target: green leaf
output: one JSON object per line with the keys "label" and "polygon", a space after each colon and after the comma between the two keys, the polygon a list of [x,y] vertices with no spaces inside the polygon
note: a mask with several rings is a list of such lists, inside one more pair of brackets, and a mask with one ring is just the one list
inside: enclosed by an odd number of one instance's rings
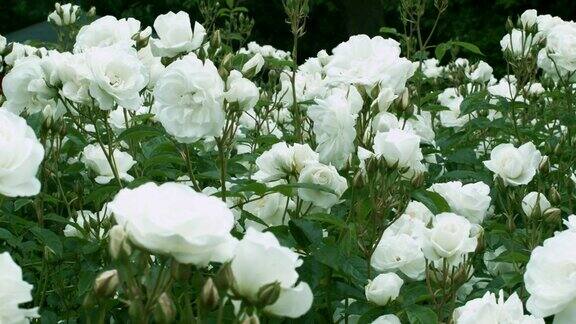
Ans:
{"label": "green leaf", "polygon": [[450,208],[445,199],[437,193],[431,191],[425,190],[417,190],[412,193],[412,198],[422,203],[428,207],[433,214],[437,214],[450,211]]}
{"label": "green leaf", "polygon": [[475,54],[481,55],[484,56],[484,55],[480,49],[475,45],[471,43],[459,41],[451,41],[452,44],[463,48]]}
{"label": "green leaf", "polygon": [[48,247],[54,252],[56,256],[61,256],[63,252],[63,246],[59,236],[53,232],[47,229],[38,227],[34,227],[30,229],[30,230],[41,244]]}
{"label": "green leaf", "polygon": [[156,127],[149,126],[145,125],[138,125],[129,128],[122,132],[118,137],[118,141],[127,140],[141,141],[142,139],[152,137],[161,136],[165,135],[163,131]]}
{"label": "green leaf", "polygon": [[406,313],[410,324],[433,324],[438,323],[438,319],[436,313],[430,308],[418,305],[412,305],[406,309]]}

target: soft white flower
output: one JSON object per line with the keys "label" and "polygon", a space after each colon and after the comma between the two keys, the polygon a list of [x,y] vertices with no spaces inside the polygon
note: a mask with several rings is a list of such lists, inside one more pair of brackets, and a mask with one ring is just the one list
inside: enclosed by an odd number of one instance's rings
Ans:
{"label": "soft white flower", "polygon": [[559,17],[552,16],[548,14],[546,15],[538,15],[537,17],[538,33],[542,35],[543,37],[547,37],[552,28],[560,24],[564,23],[564,20],[563,20]]}
{"label": "soft white flower", "polygon": [[384,159],[390,166],[395,165],[400,168],[407,168],[415,170],[421,170],[421,161],[424,157],[420,148],[420,137],[411,132],[399,129],[393,129],[387,132],[380,132],[375,135],[373,149],[376,156],[385,158]]}
{"label": "soft white flower", "polygon": [[206,35],[206,31],[204,27],[196,21],[194,25],[194,30],[192,30],[191,22],[188,13],[181,11],[175,13],[171,11],[163,15],[159,15],[154,22],[154,29],[159,38],[150,38],[151,49],[154,56],[165,57],[174,57],[180,54],[192,52],[200,47]]}
{"label": "soft white flower", "polygon": [[510,295],[508,299],[504,301],[504,292],[501,290],[498,297],[489,291],[481,298],[474,299],[469,301],[464,305],[454,310],[453,317],[455,324],[506,324],[510,323],[525,324],[544,324],[544,320],[530,315],[524,315],[522,302],[516,293]]}
{"label": "soft white flower", "polygon": [[334,166],[321,164],[322,163],[313,163],[305,166],[302,170],[298,179],[298,183],[307,184],[320,185],[334,192],[330,192],[316,189],[300,188],[298,190],[298,196],[304,201],[310,202],[316,206],[327,209],[338,203],[339,203],[341,196],[348,187],[346,179],[338,174],[338,172]]}
{"label": "soft white flower", "polygon": [[536,10],[534,9],[529,9],[527,10],[526,10],[521,14],[520,19],[522,26],[525,29],[530,28],[536,24],[537,24],[537,17],[538,15]]}
{"label": "soft white flower", "polygon": [[32,128],[27,125],[26,120],[5,110],[0,107],[0,195],[11,197],[24,196],[33,196],[39,194],[41,185],[36,176],[40,165],[44,157],[44,149],[38,140]]}
{"label": "soft white flower", "polygon": [[497,176],[501,178],[505,185],[515,186],[528,184],[535,175],[542,159],[542,155],[536,148],[532,142],[528,142],[517,148],[512,144],[501,144],[493,148],[490,154],[490,160],[484,161],[484,165]]}
{"label": "soft white flower", "polygon": [[[289,219],[287,212],[287,209],[292,209],[294,205],[290,198],[280,193],[271,193],[273,194],[268,194],[256,200],[251,201],[243,205],[243,210],[255,216],[268,226],[276,226],[286,224]],[[247,227],[262,230],[266,228],[266,226],[258,222],[247,219],[245,223]],[[254,199],[254,196],[249,199]]]}
{"label": "soft white flower", "polygon": [[398,42],[392,39],[385,39],[380,36],[371,38],[366,35],[351,36],[349,40],[340,44],[332,50],[333,54],[332,58],[326,67],[327,77],[336,82],[352,83],[366,87],[370,92],[376,85],[381,84],[392,89],[397,94],[401,93],[405,86],[406,81],[413,75],[415,68],[411,62],[405,58],[400,57],[401,50]]}
{"label": "soft white flower", "polygon": [[469,77],[472,81],[480,83],[484,83],[489,81],[492,79],[493,75],[492,76],[493,69],[490,65],[483,61],[479,61],[475,69],[469,75]]}
{"label": "soft white flower", "polygon": [[535,215],[535,213],[541,214],[552,206],[545,195],[537,192],[530,192],[523,198],[521,203],[522,209],[525,215],[529,217]]}
{"label": "soft white flower", "polygon": [[231,266],[232,273],[234,277],[238,293],[252,302],[256,302],[259,289],[268,284],[278,283],[281,289],[280,296],[275,303],[264,308],[266,312],[279,316],[294,318],[300,317],[310,309],[313,299],[312,291],[306,282],[298,282],[299,275],[296,269],[303,264],[298,254],[285,247],[281,246],[276,237],[271,232],[261,233],[249,227],[243,239],[238,242],[234,251]]}
{"label": "soft white flower", "polygon": [[60,104],[57,99],[57,90],[50,88],[45,79],[45,75],[42,66],[42,59],[35,56],[30,56],[19,60],[6,76],[2,79],[2,91],[7,100],[2,106],[16,114],[20,114],[23,112],[30,114],[41,112],[47,109],[56,109]]}
{"label": "soft white flower", "polygon": [[419,220],[425,225],[429,224],[433,217],[433,213],[422,203],[418,201],[412,201],[408,203],[403,215],[408,215],[410,218]]}
{"label": "soft white flower", "polygon": [[545,317],[557,314],[555,323],[562,324],[571,323],[573,319],[567,314],[573,314],[576,303],[576,251],[573,247],[576,237],[576,231],[568,230],[557,232],[554,236],[545,240],[542,246],[536,247],[532,252],[524,274],[525,289],[530,293],[527,303],[527,309],[536,316]]}
{"label": "soft white flower", "polygon": [[475,250],[477,245],[477,238],[473,236],[472,224],[465,218],[453,213],[440,213],[434,218],[432,228],[425,232],[426,238],[423,248],[424,253],[427,259],[434,261],[445,259],[452,265],[456,265],[460,263],[465,255]]}
{"label": "soft white flower", "polygon": [[86,59],[85,53],[72,54],[67,52],[61,53],[55,52],[51,52],[48,56],[43,58],[41,64],[45,74],[45,79],[50,86],[59,88],[59,94],[63,97],[75,103],[84,104],[89,104],[91,101],[89,90],[92,73]]}
{"label": "soft white flower", "polygon": [[391,234],[385,233],[379,242],[371,257],[370,263],[373,268],[380,272],[392,272],[399,271],[408,277],[414,280],[423,280],[425,273],[426,262],[420,245],[416,239],[407,234],[402,233],[396,234]]}
{"label": "soft white flower", "polygon": [[401,324],[400,320],[396,315],[392,314],[388,314],[380,316],[373,321],[372,322],[371,324]]}
{"label": "soft white flower", "polygon": [[192,143],[201,139],[220,135],[225,124],[225,114],[223,105],[224,89],[224,83],[213,63],[208,59],[203,62],[191,53],[169,65],[155,85],[154,92],[155,99],[154,106],[157,119],[161,122],[167,132],[183,143]]}
{"label": "soft white flower", "polygon": [[[440,66],[439,65],[440,62],[435,58],[431,58],[423,61],[422,62],[421,68],[424,75],[429,78],[438,78],[444,71],[444,67]],[[420,66],[420,62],[415,62],[416,66]]]}
{"label": "soft white flower", "polygon": [[31,318],[39,317],[37,308],[31,309],[20,308],[20,304],[28,303],[32,301],[32,293],[33,286],[24,281],[21,268],[16,264],[8,252],[0,253],[0,323],[7,323],[22,324],[29,323]]}
{"label": "soft white flower", "polygon": [[275,181],[299,173],[307,164],[317,163],[319,158],[318,154],[311,149],[308,144],[296,144],[288,146],[285,142],[280,142],[275,144],[267,151],[261,154],[256,160],[256,164],[260,170],[253,176],[257,180],[263,182]]}
{"label": "soft white flower", "polygon": [[562,77],[572,72],[576,71],[576,53],[574,53],[573,49],[576,44],[576,22],[564,22],[551,27],[546,38],[546,46],[538,54],[538,66],[554,78]]}
{"label": "soft white flower", "polygon": [[454,181],[450,182],[433,184],[430,188],[430,190],[439,194],[444,198],[454,213],[465,217],[471,222],[477,224],[481,224],[487,213],[491,203],[490,190],[489,186],[482,182],[463,184],[459,181]]}
{"label": "soft white flower", "polygon": [[[69,220],[78,226],[74,226],[71,224],[67,224],[63,231],[65,237],[74,237],[92,239],[101,239],[104,237],[105,233],[102,225],[107,222],[111,214],[110,210],[108,208],[106,204],[99,213],[86,210],[77,211],[75,219]],[[87,231],[86,236],[76,227],[84,228]]]}
{"label": "soft white flower", "polygon": [[449,110],[444,110],[440,112],[440,119],[442,126],[447,127],[461,127],[465,125],[469,120],[469,116],[460,116],[460,106],[464,99],[458,92],[456,88],[446,88],[442,93],[438,95],[438,102],[443,106],[449,108]]}
{"label": "soft white flower", "polygon": [[527,56],[533,46],[537,43],[537,39],[534,38],[532,34],[529,34],[522,30],[517,29],[513,29],[510,33],[506,34],[501,40],[500,43],[502,51],[508,51],[515,56]]}
{"label": "soft white flower", "polygon": [[[109,153],[106,147],[106,154],[99,144],[92,144],[84,147],[82,154],[82,162],[97,174],[95,181],[100,184],[107,184],[115,177],[114,172],[106,156]],[[135,179],[127,173],[136,163],[130,154],[114,149],[112,155],[113,163],[120,179],[130,182]]]}
{"label": "soft white flower", "polygon": [[245,111],[249,110],[255,107],[258,101],[259,97],[259,89],[253,82],[248,79],[244,78],[240,72],[236,70],[232,70],[226,82],[226,88],[227,90],[224,95],[227,101],[233,103],[238,103],[241,109]]}
{"label": "soft white flower", "polygon": [[172,183],[165,183],[159,186],[150,182],[133,189],[122,189],[108,206],[118,224],[123,226],[132,242],[151,251],[171,255],[179,262],[204,267],[210,262],[224,262],[230,260],[236,242],[230,233],[234,225],[234,216],[225,204],[218,198],[199,193],[184,184]]}
{"label": "soft white flower", "polygon": [[137,20],[132,18],[124,19],[117,19],[112,16],[104,16],[94,21],[88,25],[82,26],[76,37],[76,41],[74,45],[74,52],[81,52],[93,47],[106,47],[115,45],[123,47],[128,47],[132,46],[136,43],[132,38],[140,29],[140,22]]}
{"label": "soft white flower", "polygon": [[399,98],[398,97],[391,88],[382,88],[384,89],[380,89],[378,96],[376,100],[377,105],[380,112],[384,112],[388,110],[388,109],[395,99]]}
{"label": "soft white flower", "polygon": [[80,9],[80,7],[76,5],[72,5],[71,3],[67,3],[63,5],[56,3],[55,5],[56,9],[48,15],[47,20],[58,26],[67,26],[75,23],[77,18],[77,14]]}
{"label": "soft white flower", "polygon": [[380,274],[373,280],[369,280],[368,284],[365,287],[365,293],[367,300],[380,306],[386,305],[389,301],[393,301],[398,297],[401,288],[404,282],[399,276],[394,273],[386,273],[384,274]]}
{"label": "soft white flower", "polygon": [[254,75],[260,72],[265,63],[265,61],[263,57],[260,53],[258,53],[253,56],[245,63],[244,64],[241,70],[242,74],[247,74]]}
{"label": "soft white flower", "polygon": [[138,57],[145,66],[148,73],[149,80],[148,87],[149,89],[153,89],[156,83],[161,76],[165,69],[165,67],[162,63],[160,57],[157,57],[152,54],[150,43],[148,46],[141,48],[138,52]]}
{"label": "soft white flower", "polygon": [[144,89],[148,82],[148,73],[145,67],[138,58],[136,50],[129,48],[126,49],[118,47],[106,47],[102,48],[92,48],[86,51],[86,60],[91,72],[90,86],[89,90],[90,94],[97,102],[100,108],[104,110],[113,110],[116,104],[128,109],[134,111],[141,107],[142,101],[140,95],[140,91]]}
{"label": "soft white flower", "polygon": [[354,140],[356,136],[355,121],[356,116],[353,112],[352,105],[344,93],[337,92],[324,99],[317,99],[316,104],[309,107],[307,113],[310,118],[313,122],[313,129],[318,145],[316,149],[320,156],[320,161],[327,164],[331,164],[338,168],[342,168],[354,150]]}

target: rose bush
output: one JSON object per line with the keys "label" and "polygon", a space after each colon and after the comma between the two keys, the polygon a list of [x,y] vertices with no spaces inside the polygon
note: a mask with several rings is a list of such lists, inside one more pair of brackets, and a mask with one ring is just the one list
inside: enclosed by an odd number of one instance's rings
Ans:
{"label": "rose bush", "polygon": [[0,35],[0,71],[3,77],[0,105],[0,323],[381,323],[557,323],[576,323],[576,193],[576,127],[574,89],[576,62],[576,23],[528,10],[503,25],[501,47],[508,75],[498,75],[475,45],[455,40],[431,44],[442,37],[420,24],[420,17],[433,11],[442,20],[446,1],[434,1],[435,7],[403,0],[400,10],[407,34],[383,28],[381,36],[354,35],[333,48],[306,59],[297,52],[306,30],[307,0],[283,0],[293,44],[290,52],[248,41],[255,20],[235,1],[199,1],[198,17],[182,11],[159,15],[150,27],[135,18],[99,17],[77,5],[57,3],[47,19],[58,35],[57,43],[8,43]]}

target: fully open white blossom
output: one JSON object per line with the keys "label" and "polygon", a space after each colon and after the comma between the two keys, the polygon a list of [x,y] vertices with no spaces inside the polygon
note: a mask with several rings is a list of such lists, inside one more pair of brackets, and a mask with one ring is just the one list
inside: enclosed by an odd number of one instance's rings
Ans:
{"label": "fully open white blossom", "polygon": [[132,38],[140,29],[140,22],[134,18],[118,19],[112,16],[104,16],[81,28],[76,37],[76,41],[74,45],[74,52],[81,52],[93,47],[106,47],[116,45],[123,47],[129,47],[135,44],[135,42]]}
{"label": "fully open white blossom", "polygon": [[516,148],[513,144],[500,144],[492,149],[490,156],[490,160],[484,161],[484,165],[497,176],[502,179],[505,185],[515,186],[528,184],[535,176],[542,158],[541,154],[532,142],[528,142]]}
{"label": "fully open white blossom", "polygon": [[465,217],[471,222],[477,224],[481,224],[483,220],[486,216],[491,203],[490,190],[489,186],[482,182],[463,184],[459,181],[453,181],[451,182],[433,184],[430,188],[430,190],[439,194],[444,198],[454,213]]}
{"label": "fully open white blossom", "polygon": [[[105,147],[106,153],[99,144],[92,144],[84,147],[82,154],[82,161],[86,166],[97,174],[95,181],[100,184],[108,184],[115,176],[113,169],[107,157],[109,153],[107,147]],[[117,172],[118,178],[129,182],[135,179],[128,172],[136,163],[130,154],[113,148],[111,158]]]}
{"label": "fully open white blossom", "polygon": [[202,45],[206,32],[205,28],[197,22],[194,23],[194,29],[192,30],[191,22],[188,13],[181,11],[177,12],[179,13],[169,12],[163,15],[159,15],[154,22],[154,29],[159,37],[150,39],[152,53],[156,56],[163,57],[174,57],[180,54],[192,52],[197,49]]}
{"label": "fully open white blossom", "polygon": [[7,323],[22,324],[29,323],[31,318],[39,317],[37,309],[30,309],[20,308],[19,305],[32,301],[32,293],[33,286],[23,280],[21,268],[16,264],[8,252],[0,253],[0,323]]}

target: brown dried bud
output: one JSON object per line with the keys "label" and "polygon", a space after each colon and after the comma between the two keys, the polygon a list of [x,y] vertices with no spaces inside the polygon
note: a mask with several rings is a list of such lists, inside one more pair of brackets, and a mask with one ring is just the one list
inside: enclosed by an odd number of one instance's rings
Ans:
{"label": "brown dried bud", "polygon": [[94,291],[96,295],[101,298],[106,298],[112,296],[115,292],[119,284],[119,276],[117,270],[113,269],[114,270],[109,270],[102,273],[96,278],[94,286]]}
{"label": "brown dried bud", "polygon": [[220,299],[218,291],[212,279],[213,278],[208,278],[205,283],[202,289],[200,296],[200,300],[204,308],[208,310],[212,310],[217,307]]}
{"label": "brown dried bud", "polygon": [[278,300],[281,290],[279,282],[272,282],[274,283],[267,284],[261,287],[258,292],[257,295],[258,304],[262,306],[272,305]]}

